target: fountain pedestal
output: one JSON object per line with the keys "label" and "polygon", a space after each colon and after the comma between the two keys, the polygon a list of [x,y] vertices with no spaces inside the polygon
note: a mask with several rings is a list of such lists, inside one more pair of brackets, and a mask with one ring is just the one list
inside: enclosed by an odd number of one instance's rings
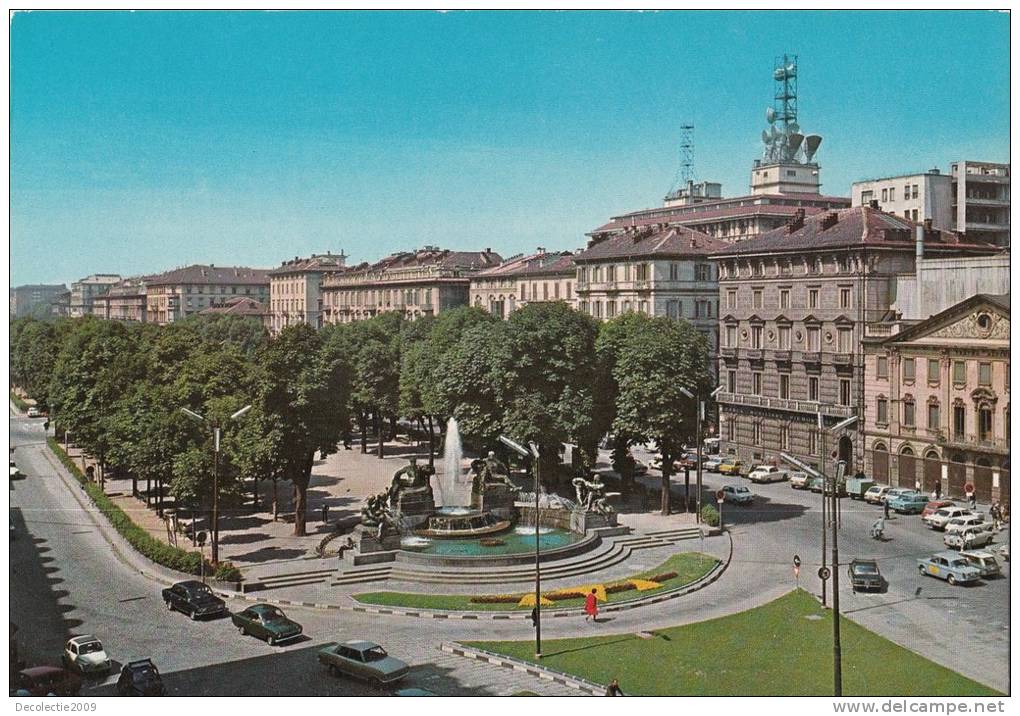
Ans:
{"label": "fountain pedestal", "polygon": [[429,517],[437,511],[432,487],[427,485],[420,488],[406,488],[400,491],[396,498],[396,504],[392,507],[406,525],[413,529],[418,527],[427,521]]}
{"label": "fountain pedestal", "polygon": [[514,520],[516,516],[515,502],[516,492],[510,486],[498,483],[486,483],[482,491],[473,491],[471,497],[471,508],[478,511],[491,513],[503,520]]}
{"label": "fountain pedestal", "polygon": [[617,526],[617,516],[615,512],[605,515],[590,511],[586,511],[582,509],[573,509],[570,514],[570,530],[576,533],[584,533],[589,530],[606,527],[613,527]]}
{"label": "fountain pedestal", "polygon": [[358,552],[362,554],[384,551],[399,550],[401,545],[401,534],[393,532],[385,532],[382,538],[378,538],[378,526],[357,525],[353,532],[353,538]]}

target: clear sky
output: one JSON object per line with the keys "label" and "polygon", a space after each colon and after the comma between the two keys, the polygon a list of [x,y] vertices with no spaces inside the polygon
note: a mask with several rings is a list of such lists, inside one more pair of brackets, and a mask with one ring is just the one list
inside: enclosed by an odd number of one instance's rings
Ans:
{"label": "clear sky", "polygon": [[694,123],[697,178],[722,182],[725,196],[745,194],[772,90],[773,57],[787,51],[800,56],[800,125],[825,137],[818,155],[826,194],[848,195],[852,180],[922,170],[960,159],[1009,161],[1009,16],[986,12],[698,12],[645,13],[512,12],[246,13],[17,13],[11,25],[12,101],[12,283],[67,282],[94,272],[149,273],[197,262],[271,267],[298,254],[345,250],[356,262],[427,244],[466,249],[491,247],[506,256],[538,246],[569,250],[584,245],[585,233],[617,213],[658,205],[678,170],[678,126]]}

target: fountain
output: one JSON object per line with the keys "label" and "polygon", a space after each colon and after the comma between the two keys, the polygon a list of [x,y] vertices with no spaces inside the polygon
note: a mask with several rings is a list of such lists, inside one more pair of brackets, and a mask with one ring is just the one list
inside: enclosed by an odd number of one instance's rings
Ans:
{"label": "fountain", "polygon": [[443,468],[442,474],[436,476],[439,489],[439,501],[442,507],[467,507],[470,503],[470,498],[465,493],[465,482],[463,478],[463,448],[458,424],[455,418],[451,417],[448,421],[445,442],[444,440]]}

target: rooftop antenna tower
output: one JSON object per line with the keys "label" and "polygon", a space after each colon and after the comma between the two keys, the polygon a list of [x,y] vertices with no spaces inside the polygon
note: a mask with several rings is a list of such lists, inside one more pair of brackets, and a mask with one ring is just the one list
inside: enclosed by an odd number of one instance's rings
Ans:
{"label": "rooftop antenna tower", "polygon": [[792,162],[806,164],[811,164],[822,139],[820,135],[802,135],[798,122],[798,56],[785,54],[780,58],[776,58],[773,73],[774,84],[773,105],[766,109],[766,120],[769,125],[768,129],[762,131],[762,140],[765,147],[763,158],[766,163]]}
{"label": "rooftop antenna tower", "polygon": [[695,180],[694,165],[694,143],[693,138],[694,124],[685,124],[680,126],[680,141],[679,150],[680,166],[674,182],[667,195],[666,200],[674,199]]}

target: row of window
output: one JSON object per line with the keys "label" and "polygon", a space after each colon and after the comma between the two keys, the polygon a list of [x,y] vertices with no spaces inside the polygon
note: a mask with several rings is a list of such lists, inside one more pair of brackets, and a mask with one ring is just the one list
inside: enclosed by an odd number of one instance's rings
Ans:
{"label": "row of window", "polygon": [[[520,289],[521,300],[526,301],[539,301],[539,282],[531,282],[529,295],[529,284],[521,282]],[[552,294],[550,297],[550,282],[542,282],[541,286],[542,300],[558,300],[561,298],[560,281],[552,282]],[[570,301],[572,294],[572,284],[569,280],[564,283],[563,296],[565,300]]]}
{"label": "row of window", "polygon": [[[795,399],[805,399],[810,402],[819,402],[819,376],[808,376],[806,398],[791,398],[791,373],[779,373],[778,393],[775,397],[786,400]],[[850,378],[839,378],[839,405],[849,406],[852,404],[852,383]],[[757,396],[763,396],[763,371],[751,371],[752,380],[751,393]],[[737,393],[737,370],[727,370],[727,391],[731,393]]]}
{"label": "row of window", "polygon": [[[982,403],[976,409],[976,433],[967,432],[967,406],[958,404],[952,407],[952,435],[956,438],[962,439],[971,434],[975,434],[980,441],[995,439],[994,422],[994,409],[988,403]],[[908,428],[916,428],[916,404],[912,397],[907,397],[901,403],[901,424]],[[936,401],[932,401],[927,404],[927,430],[934,431],[941,431],[941,405]],[[883,396],[876,398],[876,424],[884,426],[889,424],[889,400]],[[1004,410],[1005,434],[1009,435],[1009,407]]]}
{"label": "row of window", "polygon": [[[598,283],[607,282],[607,283],[651,280],[654,276],[653,264],[649,263],[628,264],[628,263],[618,265],[603,265],[583,266],[578,269],[577,278],[581,283]],[[694,281],[712,281],[712,265],[707,263],[695,263],[694,268]],[[682,264],[674,262],[668,264],[668,280],[673,281],[682,280],[681,273]]]}
{"label": "row of window", "polygon": [[[916,359],[912,357],[904,357],[901,362],[902,366],[902,379],[904,383],[910,384],[916,382],[917,362],[925,359]],[[927,383],[937,386],[941,381],[941,364],[939,359],[932,358],[925,361]],[[952,381],[954,385],[961,386],[967,383],[967,360],[953,360],[952,365]],[[992,369],[992,362],[984,361],[978,361],[978,386],[991,386],[993,374]],[[887,356],[878,356],[876,360],[876,376],[881,379],[889,379],[889,360]],[[1007,365],[1005,373],[1008,382],[1009,369]]]}
{"label": "row of window", "polygon": [[[791,258],[784,259],[773,259],[770,264],[773,269],[770,273],[766,271],[766,263],[764,259],[752,261],[732,261],[720,262],[719,271],[719,278],[740,279],[738,278],[792,275],[795,260]],[[804,255],[795,263],[803,268],[802,274],[807,275],[813,274],[842,273],[848,273],[861,270],[860,260],[856,257],[841,255],[835,255],[826,260],[819,256],[809,257]]]}
{"label": "row of window", "polygon": [[[724,441],[739,442],[743,441],[754,446],[763,447],[764,421],[760,419],[752,422],[746,435],[739,435],[737,422],[735,418],[730,417],[723,420],[721,436]],[[791,424],[785,423],[777,426],[777,442],[774,449],[786,451],[790,449]],[[807,429],[808,446],[807,455],[819,455],[821,450],[821,435],[816,429]]]}
{"label": "row of window", "polygon": [[374,306],[381,303],[386,307],[409,305],[420,305],[428,307],[432,305],[432,289],[373,289],[362,291],[350,291],[328,292],[326,296],[326,302],[331,305],[342,306]]}
{"label": "row of window", "polygon": [[[802,345],[807,352],[821,352],[822,327],[818,325],[808,325],[804,328]],[[778,324],[771,340],[778,350],[791,350],[793,346],[792,338],[793,334],[792,325],[788,324]],[[836,332],[836,350],[842,354],[850,354],[853,350],[853,327],[839,326]],[[751,349],[760,349],[764,347],[763,340],[764,326],[760,324],[752,324],[747,333]],[[739,348],[737,325],[728,324],[725,328],[725,338],[724,347]],[[831,333],[827,340],[831,341]]]}
{"label": "row of window", "polygon": [[[851,286],[839,286],[838,291],[838,306],[842,309],[853,308],[853,292]],[[820,307],[820,297],[821,287],[816,286],[807,288],[807,308],[816,309]],[[780,287],[778,291],[779,307],[783,309],[791,308],[791,287]],[[752,308],[757,309],[762,309],[764,305],[764,287],[753,287],[752,292]],[[726,299],[726,305],[728,309],[737,309],[738,305],[737,289],[728,289]]]}

